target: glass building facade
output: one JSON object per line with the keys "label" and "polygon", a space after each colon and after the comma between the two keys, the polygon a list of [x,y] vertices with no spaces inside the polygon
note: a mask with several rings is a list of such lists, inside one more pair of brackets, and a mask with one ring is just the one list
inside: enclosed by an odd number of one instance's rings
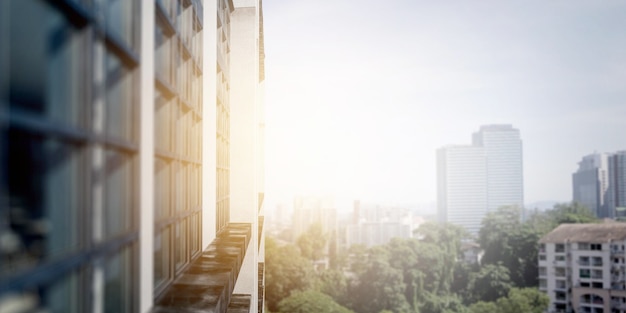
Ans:
{"label": "glass building facade", "polygon": [[[4,0],[0,4],[0,312],[148,312],[191,268],[209,246],[219,245],[220,234],[229,231],[231,186],[230,61],[230,16],[237,6],[230,0]],[[262,242],[258,224],[248,223],[255,241]],[[258,311],[262,311],[262,301],[254,293],[250,302],[259,300]]]}

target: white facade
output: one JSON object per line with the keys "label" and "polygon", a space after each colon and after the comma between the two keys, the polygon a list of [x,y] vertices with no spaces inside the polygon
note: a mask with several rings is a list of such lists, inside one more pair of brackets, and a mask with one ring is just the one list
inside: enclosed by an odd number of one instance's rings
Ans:
{"label": "white facade", "polygon": [[442,223],[447,222],[462,226],[467,229],[470,233],[477,234],[480,228],[482,220],[487,212],[487,162],[484,148],[473,146],[449,146],[437,150],[438,196],[438,220]]}
{"label": "white facade", "polygon": [[626,265],[625,261],[626,253],[626,224],[620,223],[607,223],[603,224],[562,224],[539,241],[539,289],[547,293],[550,299],[550,304],[548,312],[611,312],[622,313],[626,312]]}
{"label": "white facade", "polygon": [[487,161],[487,211],[494,211],[500,207],[513,205],[523,208],[523,162],[522,143],[519,130],[515,129],[510,125],[487,125],[481,127],[479,131],[473,134],[473,146],[484,147]]}
{"label": "white facade", "polygon": [[441,148],[437,151],[438,217],[439,222],[448,222],[465,227],[470,233],[477,234],[484,216],[489,212],[494,211],[500,207],[512,205],[523,207],[523,168],[522,145],[519,131],[510,125],[487,125],[481,127],[479,131],[473,134],[472,145],[454,145]]}

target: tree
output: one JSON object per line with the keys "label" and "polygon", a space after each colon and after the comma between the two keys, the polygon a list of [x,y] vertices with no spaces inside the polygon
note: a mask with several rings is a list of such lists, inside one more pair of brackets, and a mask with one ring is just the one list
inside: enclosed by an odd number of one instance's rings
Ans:
{"label": "tree", "polygon": [[307,290],[313,287],[315,280],[313,268],[311,262],[301,256],[299,250],[293,245],[278,246],[274,240],[268,237],[265,246],[266,250],[265,259],[266,302],[270,311],[277,311],[279,301],[290,296],[292,292]]}
{"label": "tree", "polygon": [[470,313],[500,313],[495,303],[493,302],[488,302],[480,301],[471,305],[469,308]]}
{"label": "tree", "polygon": [[554,224],[552,228],[564,223],[590,223],[597,222],[597,218],[596,218],[591,210],[585,206],[577,202],[572,202],[570,203],[563,203],[555,204],[553,209],[547,212],[549,217],[551,218]]}
{"label": "tree", "polygon": [[534,288],[525,288],[521,289],[517,288],[512,288],[507,297],[498,299],[497,304],[502,313],[515,313],[519,312],[536,313],[542,313],[548,308],[549,302],[549,297],[544,293]]}
{"label": "tree", "polygon": [[512,288],[506,297],[501,297],[495,302],[484,302],[482,301],[472,304],[469,309],[469,313],[517,313],[521,312],[528,313],[542,313],[548,308],[549,302],[549,297],[544,293],[534,288],[525,288],[521,289],[517,288]]}
{"label": "tree", "polygon": [[329,296],[320,292],[312,290],[301,292],[297,292],[281,301],[278,305],[278,312],[281,313],[353,313],[350,310],[338,304]]}
{"label": "tree", "polygon": [[315,261],[319,259],[325,254],[324,249],[326,245],[328,237],[323,231],[322,225],[319,223],[313,223],[307,230],[307,231],[298,237],[297,241],[297,245],[300,249],[302,256],[312,261]]}
{"label": "tree", "polygon": [[383,310],[390,310],[396,313],[402,313],[409,312],[409,305],[404,296],[405,285],[403,281],[402,272],[389,264],[389,254],[384,247],[375,247],[369,250],[368,257],[368,261],[362,274],[357,277],[355,282],[349,286],[350,302],[350,308],[360,313],[377,313]]}
{"label": "tree", "polygon": [[501,265],[487,264],[489,265],[482,266],[479,272],[471,274],[468,289],[470,292],[470,298],[472,302],[483,301],[494,301],[499,298],[507,295],[512,286],[511,280],[510,280],[508,268]]}

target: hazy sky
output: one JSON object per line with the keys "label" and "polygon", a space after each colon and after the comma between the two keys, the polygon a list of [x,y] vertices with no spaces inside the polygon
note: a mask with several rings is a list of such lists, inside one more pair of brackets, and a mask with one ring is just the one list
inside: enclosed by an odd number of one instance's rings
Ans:
{"label": "hazy sky", "polygon": [[336,194],[339,200],[361,199],[368,201],[398,203],[434,203],[436,199],[436,149],[447,144],[469,144],[473,133],[483,124],[508,123],[519,129],[523,140],[525,202],[544,200],[571,201],[571,175],[577,168],[577,163],[586,153],[626,150],[626,1],[513,1],[319,0],[265,0],[263,4],[266,62],[266,203],[271,210],[278,201],[290,204],[295,194]]}

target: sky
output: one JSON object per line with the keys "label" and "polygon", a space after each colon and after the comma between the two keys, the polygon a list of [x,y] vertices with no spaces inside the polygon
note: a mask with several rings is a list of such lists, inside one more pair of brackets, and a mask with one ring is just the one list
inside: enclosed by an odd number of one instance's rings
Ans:
{"label": "sky", "polygon": [[356,199],[369,202],[396,204],[434,204],[436,200],[436,149],[449,144],[469,144],[473,133],[483,124],[509,123],[520,130],[523,143],[525,201],[571,201],[571,176],[582,156],[595,152],[612,152],[626,149],[626,1],[517,1],[319,0],[265,0],[263,4],[265,51],[266,179],[266,207],[271,210],[278,203],[291,204],[295,195],[333,195],[340,210]]}

